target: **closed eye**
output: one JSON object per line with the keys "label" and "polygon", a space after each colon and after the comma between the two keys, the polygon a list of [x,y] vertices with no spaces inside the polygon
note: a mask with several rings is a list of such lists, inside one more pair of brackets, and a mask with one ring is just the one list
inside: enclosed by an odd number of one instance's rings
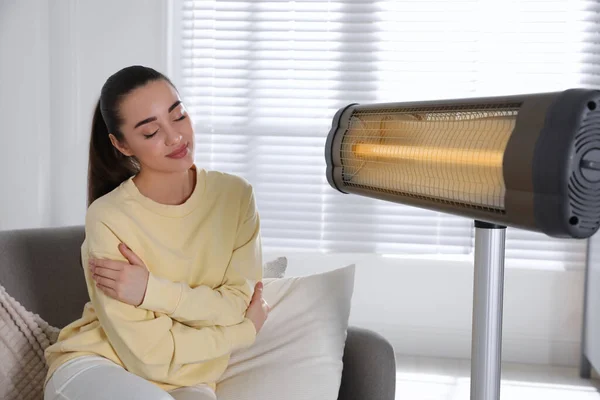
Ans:
{"label": "closed eye", "polygon": [[153,137],[158,131],[158,128],[156,131],[151,134],[147,135],[144,135],[146,139],[149,139]]}
{"label": "closed eye", "polygon": [[180,121],[186,118],[186,115],[182,115],[182,116],[174,120],[176,121]]}

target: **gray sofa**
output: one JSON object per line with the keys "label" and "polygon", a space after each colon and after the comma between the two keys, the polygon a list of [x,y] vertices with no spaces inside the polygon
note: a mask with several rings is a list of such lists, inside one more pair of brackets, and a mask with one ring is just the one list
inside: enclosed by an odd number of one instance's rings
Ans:
{"label": "gray sofa", "polygon": [[[71,227],[0,231],[0,284],[27,309],[38,314],[53,326],[62,327],[81,316],[84,304],[89,300],[80,263],[80,247],[84,237],[83,226]],[[350,327],[345,347],[343,376],[338,400],[393,400],[395,396],[395,357],[391,345],[381,336],[368,330]]]}

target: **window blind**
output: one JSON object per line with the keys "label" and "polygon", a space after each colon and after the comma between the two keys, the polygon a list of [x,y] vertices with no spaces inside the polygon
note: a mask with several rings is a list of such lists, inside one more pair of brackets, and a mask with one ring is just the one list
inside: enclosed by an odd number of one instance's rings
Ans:
{"label": "window blind", "polygon": [[[419,1],[201,1],[181,0],[175,2],[173,77],[194,120],[197,137],[196,158],[200,166],[242,175],[253,184],[261,214],[264,246],[270,249],[345,252],[469,254],[474,250],[472,220],[361,197],[336,193],[325,179],[324,143],[335,111],[348,104],[484,96],[559,90],[571,87],[597,85],[598,4],[592,1],[509,1],[503,0]],[[507,236],[507,262],[525,260],[582,266],[585,260],[586,241],[550,239],[542,235],[509,228]]]}

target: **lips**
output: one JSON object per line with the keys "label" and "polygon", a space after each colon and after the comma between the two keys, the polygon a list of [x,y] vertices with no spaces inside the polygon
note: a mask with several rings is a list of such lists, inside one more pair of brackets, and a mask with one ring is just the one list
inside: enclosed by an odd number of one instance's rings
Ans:
{"label": "lips", "polygon": [[187,143],[184,143],[184,144],[180,146],[172,152],[171,153],[167,155],[167,157],[174,158],[180,158],[187,154]]}

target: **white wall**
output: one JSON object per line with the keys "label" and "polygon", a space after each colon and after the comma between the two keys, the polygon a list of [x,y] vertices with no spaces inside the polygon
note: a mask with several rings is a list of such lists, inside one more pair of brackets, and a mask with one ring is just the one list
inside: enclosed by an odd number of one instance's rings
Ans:
{"label": "white wall", "polygon": [[143,64],[167,72],[166,30],[168,2],[141,0],[104,0],[100,2],[68,0],[2,0],[0,4],[0,120],[2,124],[0,154],[0,179],[2,190],[0,201],[0,230],[33,227],[83,224],[86,205],[86,185],[88,150],[92,111],[103,83],[109,75],[128,65]]}
{"label": "white wall", "polygon": [[49,176],[50,158],[49,94],[48,9],[46,1],[22,0],[2,0],[0,4],[0,140],[0,230],[13,228],[42,226],[49,224],[50,184]]}

